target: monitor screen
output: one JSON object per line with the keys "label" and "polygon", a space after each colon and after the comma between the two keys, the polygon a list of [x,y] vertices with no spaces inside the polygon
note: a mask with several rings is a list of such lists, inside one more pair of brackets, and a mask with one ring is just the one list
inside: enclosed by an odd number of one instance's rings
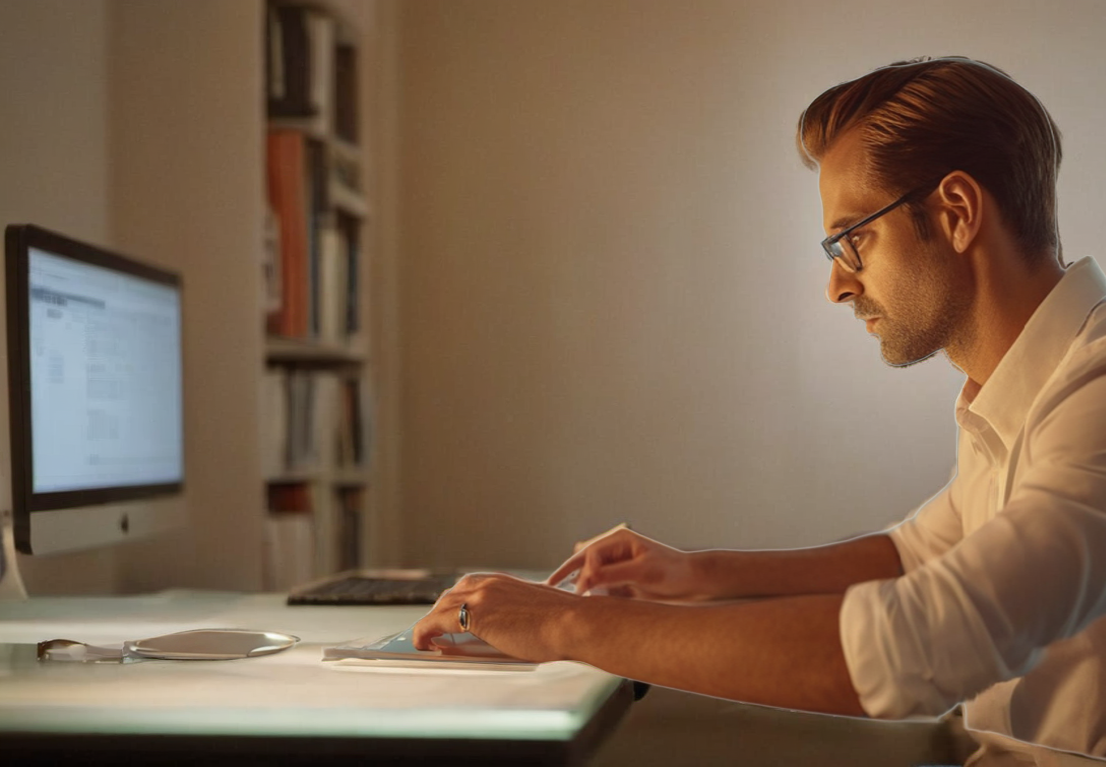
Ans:
{"label": "monitor screen", "polygon": [[34,226],[10,226],[6,232],[7,257],[6,280],[11,487],[16,546],[27,554],[85,548],[149,532],[167,526],[156,500],[181,496],[184,477],[181,281],[178,275]]}

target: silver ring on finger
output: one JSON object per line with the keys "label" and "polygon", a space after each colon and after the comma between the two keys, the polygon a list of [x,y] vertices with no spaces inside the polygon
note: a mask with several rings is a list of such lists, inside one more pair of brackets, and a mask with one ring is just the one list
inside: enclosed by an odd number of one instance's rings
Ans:
{"label": "silver ring on finger", "polygon": [[468,632],[470,627],[470,622],[471,618],[469,610],[466,604],[463,603],[460,607],[458,617],[459,624],[463,632]]}

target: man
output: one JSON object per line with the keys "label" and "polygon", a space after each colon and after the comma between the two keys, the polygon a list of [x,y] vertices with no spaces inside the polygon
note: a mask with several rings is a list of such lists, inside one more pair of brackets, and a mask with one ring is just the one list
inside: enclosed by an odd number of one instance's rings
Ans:
{"label": "man", "polygon": [[[817,168],[827,237],[821,245],[832,262],[827,297],[852,306],[893,366],[910,365],[942,351],[967,377],[955,409],[960,428],[955,479],[910,518],[891,531],[818,548],[787,551],[678,551],[626,529],[584,544],[544,585],[497,575],[469,576],[446,594],[416,628],[416,644],[423,648],[461,624],[504,652],[533,660],[576,659],[629,678],[722,697],[805,710],[887,718],[938,715],[965,701],[966,724],[982,745],[968,764],[1057,764],[1069,752],[1106,757],[1106,279],[1092,258],[1064,267],[1056,225],[1056,179],[1061,155],[1059,135],[1043,105],[1001,71],[970,59],[948,58],[894,64],[826,91],[804,111],[796,138],[805,164]],[[577,569],[576,594],[549,587]],[[620,596],[578,596],[602,588]]]}

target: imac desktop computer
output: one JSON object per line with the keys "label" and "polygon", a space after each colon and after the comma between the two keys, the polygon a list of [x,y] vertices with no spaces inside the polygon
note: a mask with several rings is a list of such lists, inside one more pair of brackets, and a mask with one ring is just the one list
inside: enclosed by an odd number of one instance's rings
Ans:
{"label": "imac desktop computer", "polygon": [[181,283],[179,275],[33,225],[10,225],[5,232],[6,266],[3,270],[6,332],[0,332],[7,372],[0,375],[0,395],[6,394],[7,407],[0,406],[0,510],[9,511],[16,549],[35,555],[99,547],[185,525]]}

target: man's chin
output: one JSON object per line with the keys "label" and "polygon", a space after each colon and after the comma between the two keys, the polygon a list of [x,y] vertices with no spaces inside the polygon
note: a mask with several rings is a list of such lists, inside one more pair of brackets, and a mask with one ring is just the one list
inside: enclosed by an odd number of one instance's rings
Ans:
{"label": "man's chin", "polygon": [[881,355],[885,363],[889,366],[899,368],[908,367],[925,361],[934,356],[941,349],[936,349],[924,352],[912,352],[899,349],[889,348],[886,342],[881,341]]}

